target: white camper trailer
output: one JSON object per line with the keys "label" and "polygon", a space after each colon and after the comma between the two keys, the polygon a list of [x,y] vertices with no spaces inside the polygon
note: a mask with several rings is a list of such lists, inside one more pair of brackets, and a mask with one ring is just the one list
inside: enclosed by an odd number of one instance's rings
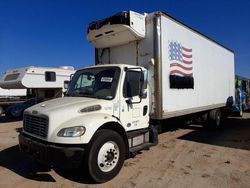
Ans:
{"label": "white camper trailer", "polygon": [[26,99],[34,99],[24,103],[23,108],[18,103],[18,107],[15,106],[7,108],[7,111],[10,111],[10,115],[15,115],[21,116],[20,110],[16,113],[13,114],[13,111],[17,112],[17,109],[21,109],[29,107],[29,106],[38,102],[39,101],[43,101],[48,100],[54,98],[61,97],[66,90],[64,84],[70,81],[70,78],[75,72],[73,67],[61,67],[57,68],[53,67],[37,67],[31,66],[29,67],[24,67],[6,71],[2,77],[0,81],[0,87],[11,90],[15,89],[15,91],[20,90],[20,91],[27,90]]}
{"label": "white camper trailer", "polygon": [[26,98],[26,89],[4,89],[0,88],[0,117],[1,115],[9,105],[21,102],[25,100]]}
{"label": "white camper trailer", "polygon": [[26,96],[26,89],[6,89],[0,88],[0,99],[5,99],[10,98],[21,97]]}
{"label": "white camper trailer", "polygon": [[79,167],[83,163],[93,179],[98,182],[104,182],[111,179],[118,174],[126,158],[141,150],[157,144],[158,136],[155,126],[150,124],[151,120],[161,120],[174,117],[179,118],[185,115],[192,117],[203,116],[212,126],[220,127],[222,111],[229,106],[228,100],[234,98],[234,53],[220,44],[162,12],[155,12],[148,14],[141,14],[131,11],[126,11],[93,23],[89,25],[87,38],[96,47],[96,66],[88,67],[77,71],[73,77],[67,92],[67,97],[56,99],[36,105],[25,111],[23,129],[19,136],[20,149],[39,160],[57,166]]}

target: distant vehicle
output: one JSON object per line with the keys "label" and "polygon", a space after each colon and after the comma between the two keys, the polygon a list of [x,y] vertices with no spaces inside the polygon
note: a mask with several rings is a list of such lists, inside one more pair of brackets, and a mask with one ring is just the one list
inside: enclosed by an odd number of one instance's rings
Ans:
{"label": "distant vehicle", "polygon": [[1,115],[9,105],[17,103],[22,102],[26,99],[26,89],[6,89],[0,88],[0,117]]}
{"label": "distant vehicle", "polygon": [[44,101],[42,98],[32,98],[34,99],[30,99],[22,103],[19,103],[11,105],[10,106],[6,108],[5,112],[7,116],[10,116],[16,118],[21,118],[23,115],[24,110],[25,110],[30,107],[34,105]]}
{"label": "distant vehicle", "polygon": [[[38,99],[35,101],[40,101],[41,98],[44,101],[62,96],[66,90],[64,86],[67,85],[70,80],[70,78],[75,72],[74,68],[70,66],[56,67],[39,67],[29,66],[31,67],[26,67],[9,70],[4,73],[0,81],[0,87],[10,90],[17,90],[23,91],[23,90],[27,91],[25,95],[25,100],[32,99]],[[9,103],[4,103],[6,107],[1,109],[3,109],[1,113],[5,111],[9,105],[8,113],[15,117],[21,115],[23,111],[21,109],[23,109],[27,106],[33,104],[37,104],[30,101],[26,103],[22,103],[24,101],[16,101],[16,103],[21,103],[23,104],[15,104],[15,102],[13,107],[13,102]],[[19,109],[21,110],[15,110]]]}
{"label": "distant vehicle", "polygon": [[236,105],[236,109],[239,113],[241,117],[242,116],[244,111],[246,111],[250,110],[250,79],[248,78],[243,77],[238,75],[236,75],[235,80],[235,89],[236,91],[235,96],[236,100],[235,101]]}

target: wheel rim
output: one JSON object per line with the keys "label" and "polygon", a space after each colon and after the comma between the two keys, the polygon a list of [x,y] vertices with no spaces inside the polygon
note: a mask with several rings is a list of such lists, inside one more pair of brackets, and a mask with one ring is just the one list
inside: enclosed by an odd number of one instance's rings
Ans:
{"label": "wheel rim", "polygon": [[119,149],[118,145],[114,142],[112,141],[108,141],[110,142],[106,142],[100,149],[98,153],[98,160],[97,158],[98,165],[101,171],[106,172],[108,172],[114,169],[118,162],[120,153],[119,154]]}

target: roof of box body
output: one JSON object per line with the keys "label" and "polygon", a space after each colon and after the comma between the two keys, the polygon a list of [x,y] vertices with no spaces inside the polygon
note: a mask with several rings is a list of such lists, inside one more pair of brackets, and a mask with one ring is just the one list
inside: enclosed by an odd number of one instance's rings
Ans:
{"label": "roof of box body", "polygon": [[[234,53],[233,50],[230,49],[223,45],[211,38],[205,35],[193,28],[185,24],[179,20],[170,15],[163,11],[156,11],[148,14],[160,15],[158,16],[164,16],[174,21],[191,30],[201,36],[207,39],[229,51],[233,53]],[[98,29],[96,28],[101,28],[105,23],[109,23],[109,19],[112,17],[119,17],[119,15],[128,15],[126,14],[130,11],[122,11],[120,12],[115,14],[111,16],[107,17],[106,18],[91,22],[88,27],[87,32],[88,34],[89,32],[89,30]],[[127,20],[123,20],[124,24],[127,23]],[[115,19],[114,22],[118,21],[119,20]]]}
{"label": "roof of box body", "polygon": [[163,11],[156,11],[158,12],[154,12],[154,14],[158,14],[162,16],[167,16],[165,17],[169,18],[174,21],[193,31],[198,34],[213,42],[229,51],[233,53],[234,53],[234,51],[230,49],[223,45],[211,38],[206,35],[205,35],[193,28],[185,24],[179,20],[166,13]]}

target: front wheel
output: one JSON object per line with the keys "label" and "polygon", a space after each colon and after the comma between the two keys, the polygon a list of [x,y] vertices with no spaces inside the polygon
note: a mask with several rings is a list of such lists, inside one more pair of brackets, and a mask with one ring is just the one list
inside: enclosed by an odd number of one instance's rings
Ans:
{"label": "front wheel", "polygon": [[116,132],[111,130],[105,129],[98,131],[93,138],[90,144],[88,157],[87,162],[89,173],[91,177],[95,182],[102,183],[107,181],[111,179],[117,175],[123,165],[125,158],[125,145],[122,137]]}

